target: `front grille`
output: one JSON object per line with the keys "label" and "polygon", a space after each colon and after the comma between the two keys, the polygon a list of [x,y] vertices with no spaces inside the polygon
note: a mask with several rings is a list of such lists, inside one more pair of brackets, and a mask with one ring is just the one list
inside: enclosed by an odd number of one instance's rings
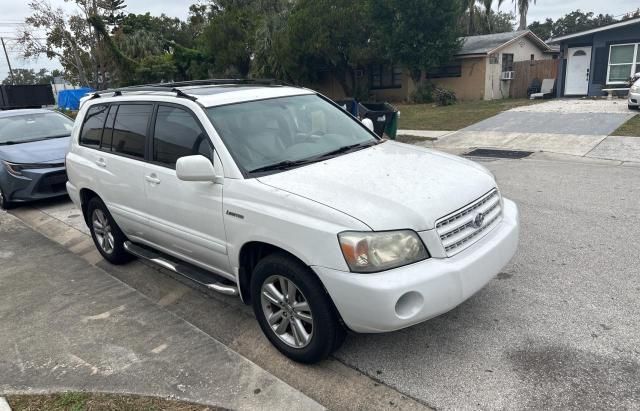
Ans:
{"label": "front grille", "polygon": [[502,209],[500,195],[496,188],[480,198],[460,209],[440,219],[436,223],[436,230],[441,240],[446,253],[450,257],[462,251],[477,241],[481,238],[498,224],[502,216]]}

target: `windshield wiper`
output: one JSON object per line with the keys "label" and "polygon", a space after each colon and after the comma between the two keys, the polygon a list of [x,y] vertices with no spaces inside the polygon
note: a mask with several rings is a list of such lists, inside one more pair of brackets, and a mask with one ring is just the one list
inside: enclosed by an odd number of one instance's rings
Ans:
{"label": "windshield wiper", "polygon": [[65,134],[61,135],[49,136],[44,138],[45,140],[48,139],[54,139],[59,138],[68,137],[71,135],[69,134]]}
{"label": "windshield wiper", "polygon": [[324,154],[320,157],[325,158],[334,156],[352,151],[359,148],[364,148],[379,144],[379,142],[377,141],[370,142],[371,141],[367,142],[359,143],[342,147]]}
{"label": "windshield wiper", "polygon": [[6,141],[4,142],[0,142],[0,145],[13,145],[18,143],[14,141]]}
{"label": "windshield wiper", "polygon": [[248,172],[250,173],[256,173],[272,171],[280,170],[284,170],[298,166],[313,163],[318,160],[306,159],[304,160],[299,160],[295,161],[287,160],[283,161],[270,165],[262,167],[257,168]]}

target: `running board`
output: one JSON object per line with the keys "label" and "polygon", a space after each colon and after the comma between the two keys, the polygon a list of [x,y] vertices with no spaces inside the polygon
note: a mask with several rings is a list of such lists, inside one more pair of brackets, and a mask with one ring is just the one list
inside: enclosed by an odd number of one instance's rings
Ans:
{"label": "running board", "polygon": [[224,284],[219,280],[216,279],[216,275],[205,270],[196,267],[186,263],[172,261],[164,255],[151,249],[137,245],[129,241],[125,241],[124,246],[126,251],[135,256],[152,262],[159,266],[169,270],[201,285],[209,289],[225,295],[238,296],[239,292],[236,286]]}

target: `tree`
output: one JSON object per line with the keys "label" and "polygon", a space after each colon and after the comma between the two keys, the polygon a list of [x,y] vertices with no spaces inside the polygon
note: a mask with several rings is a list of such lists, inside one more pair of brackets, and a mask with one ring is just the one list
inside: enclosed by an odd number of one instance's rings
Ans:
{"label": "tree", "polygon": [[538,21],[535,21],[528,26],[529,31],[530,30],[540,38],[543,40],[547,40],[553,37],[553,27],[554,21],[550,18],[548,18],[542,23]]}
{"label": "tree", "polygon": [[[105,57],[104,45],[90,23],[89,18],[96,15],[106,21],[117,21],[124,6],[124,0],[73,0],[76,8],[71,14],[67,14],[60,8],[53,8],[48,0],[33,0],[28,4],[32,14],[24,20],[26,24],[19,36],[18,42],[22,49],[22,53],[25,58],[32,58],[45,54],[49,59],[57,58],[70,76],[82,85],[91,86],[95,88],[104,88],[108,86],[108,67],[110,63]],[[45,31],[44,39],[40,37],[39,30]]]}
{"label": "tree", "polygon": [[602,14],[596,15],[592,12],[585,13],[579,10],[577,10],[555,20],[547,18],[544,23],[534,22],[527,27],[544,40],[551,38],[570,34],[598,27],[615,22],[614,16],[608,14],[604,15]]}
{"label": "tree", "polygon": [[460,31],[457,23],[463,12],[464,7],[461,1],[453,0],[443,2],[436,0],[371,0],[373,30],[371,42],[377,50],[381,50],[384,57],[389,61],[403,66],[409,69],[412,78],[417,84],[422,80],[422,73],[436,67],[445,64],[451,60],[460,47]]}
{"label": "tree", "polygon": [[201,49],[210,56],[215,56],[214,64],[217,70],[223,74],[236,75],[246,77],[250,72],[253,53],[257,17],[251,1],[227,0],[226,7],[215,10],[199,39]]}
{"label": "tree", "polygon": [[22,85],[49,84],[53,82],[53,78],[61,75],[60,70],[53,70],[50,74],[47,69],[43,68],[36,72],[34,69],[17,68],[12,70],[15,82],[12,82],[11,76],[7,76],[2,82],[3,85],[8,85],[13,84]]}
{"label": "tree", "polygon": [[[512,0],[516,5],[518,11],[520,24],[519,22],[518,30],[526,30],[527,26],[527,16],[530,4],[530,0]],[[533,4],[536,4],[536,0],[533,0]]]}

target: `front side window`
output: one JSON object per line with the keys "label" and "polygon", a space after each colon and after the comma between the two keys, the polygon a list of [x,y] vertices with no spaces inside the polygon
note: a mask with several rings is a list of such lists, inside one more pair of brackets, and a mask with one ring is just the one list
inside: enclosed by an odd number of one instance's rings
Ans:
{"label": "front side window", "polygon": [[147,128],[150,120],[153,108],[152,104],[120,104],[116,113],[113,128],[112,147],[112,151],[117,153],[142,159],[144,158]]}
{"label": "front side window", "polygon": [[513,66],[514,60],[514,55],[512,54],[511,54],[506,53],[502,54],[502,72],[505,72],[514,71],[514,64]]}
{"label": "front side window", "polygon": [[89,108],[85,117],[84,122],[80,136],[80,143],[81,145],[93,148],[99,148],[101,143],[101,138],[106,117],[109,106],[100,104],[101,105],[94,105]]}
{"label": "front side window", "polygon": [[176,162],[181,157],[200,154],[210,159],[212,158],[212,149],[207,135],[202,129],[192,114],[185,110],[180,108],[169,106],[159,106],[154,129],[153,140],[153,161],[165,166],[175,169]]}
{"label": "front side window", "polygon": [[640,69],[640,54],[638,51],[639,44],[627,44],[623,45],[612,45],[610,48],[607,83],[623,83],[628,81],[631,76]]}
{"label": "front side window", "polygon": [[73,127],[73,121],[59,113],[42,111],[27,114],[11,115],[0,118],[0,145],[17,144],[55,138],[65,137],[69,136]]}
{"label": "front side window", "polygon": [[303,95],[262,100],[209,108],[207,110],[208,115],[239,167],[249,174],[286,169],[364,148],[379,142],[370,132],[344,111],[316,95]]}

